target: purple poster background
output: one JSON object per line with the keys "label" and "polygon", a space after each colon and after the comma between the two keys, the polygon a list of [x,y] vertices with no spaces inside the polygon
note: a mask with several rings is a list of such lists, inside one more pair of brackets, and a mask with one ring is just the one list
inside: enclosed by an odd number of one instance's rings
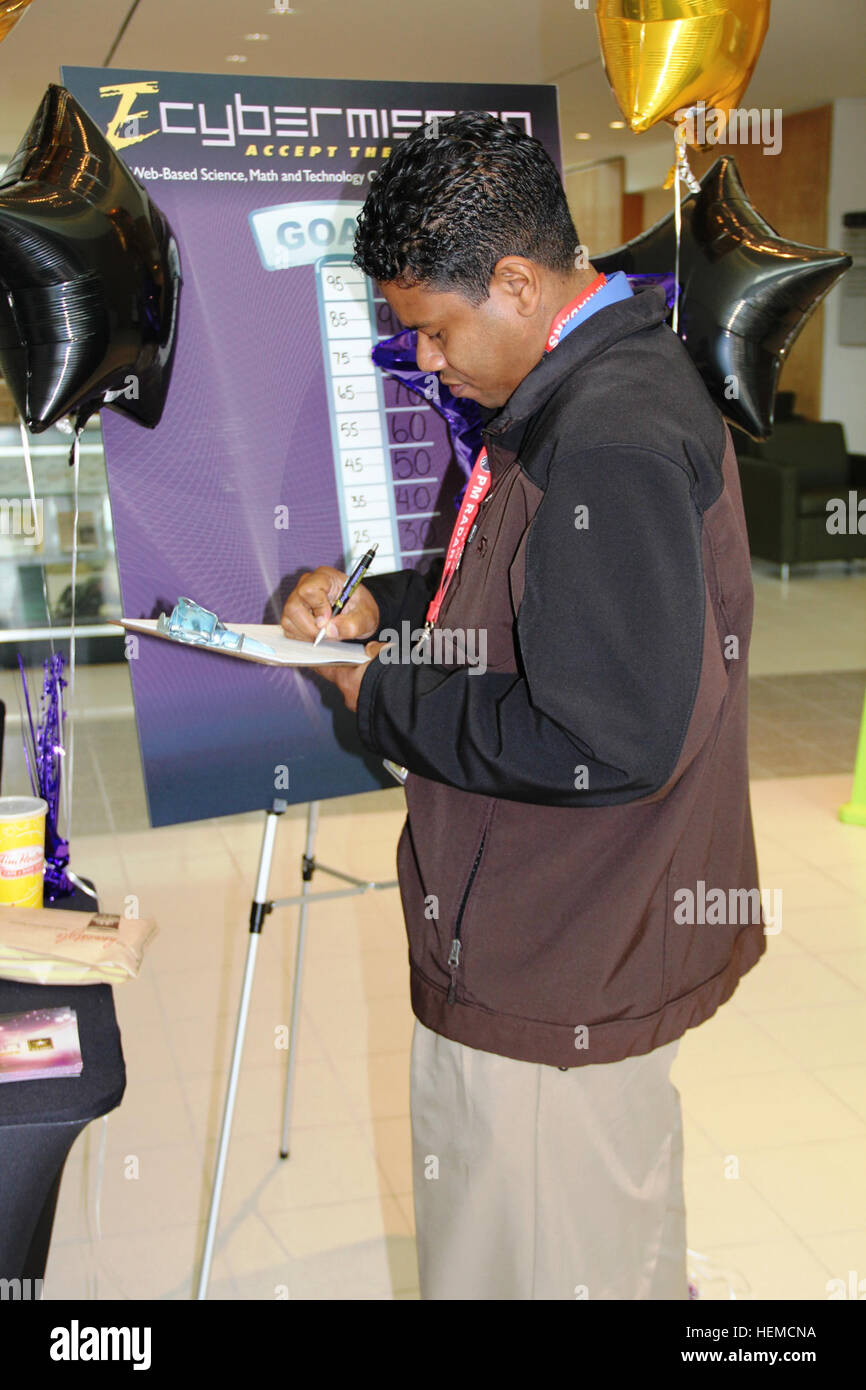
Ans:
{"label": "purple poster background", "polygon": [[[380,167],[395,137],[382,138],[382,130],[422,123],[433,113],[469,109],[527,113],[532,130],[559,163],[556,93],[549,87],[350,82],[64,68],[63,82],[109,135],[132,141],[118,150],[168,218],[179,243],[183,276],[177,354],[165,415],[153,432],[108,409],[101,413],[124,616],[154,617],[186,594],[230,622],[278,621],[283,600],[301,572],[322,563],[344,567],[344,553],[315,264],[266,269],[249,215],[280,204],[323,202],[335,227],[334,204],[363,202],[369,170]],[[159,825],[269,807],[275,796],[298,803],[395,785],[379,760],[361,749],[352,715],[333,688],[309,673],[261,666],[141,638],[131,675],[151,823]],[[439,492],[438,511],[414,563],[425,569],[450,535],[456,493],[464,480],[452,457],[443,420],[429,411],[422,424]],[[363,175],[363,185],[308,178],[304,172]],[[387,336],[401,326],[379,312],[379,335]],[[282,129],[273,141],[246,131]],[[324,251],[352,254],[339,239]]]}

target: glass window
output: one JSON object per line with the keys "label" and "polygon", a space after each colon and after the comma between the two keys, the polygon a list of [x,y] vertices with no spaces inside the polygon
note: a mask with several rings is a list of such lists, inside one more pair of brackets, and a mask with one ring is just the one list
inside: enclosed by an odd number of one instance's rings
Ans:
{"label": "glass window", "polygon": [[[0,641],[5,648],[18,644],[68,636],[72,605],[71,575],[74,510],[73,477],[69,462],[71,436],[55,428],[29,437],[38,515],[32,516],[20,429],[15,424],[0,425]],[[80,443],[78,549],[76,588],[76,637],[112,637],[121,648],[122,636],[105,619],[121,617],[121,604],[101,430],[98,418],[93,418],[83,432]],[[106,660],[107,652],[100,642],[101,654],[96,659]],[[3,652],[3,664],[8,664],[8,650]],[[81,659],[89,659],[86,646]]]}

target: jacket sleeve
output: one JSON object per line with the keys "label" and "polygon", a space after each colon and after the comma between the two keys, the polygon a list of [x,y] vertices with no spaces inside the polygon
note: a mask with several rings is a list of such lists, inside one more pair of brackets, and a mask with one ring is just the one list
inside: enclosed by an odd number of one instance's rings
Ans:
{"label": "jacket sleeve", "polygon": [[691,474],[685,465],[649,449],[608,445],[554,463],[545,495],[530,525],[525,554],[525,586],[515,625],[517,673],[473,672],[467,667],[373,661],[362,679],[358,705],[359,733],[366,746],[423,776],[475,793],[553,806],[602,805],[639,799],[662,789],[673,772],[688,729],[701,676],[705,611],[700,515],[691,495]]}
{"label": "jacket sleeve", "polygon": [[363,584],[373,596],[379,606],[379,632],[388,629],[399,629],[402,622],[408,620],[414,628],[423,626],[428,605],[438,585],[443,563],[439,558],[424,577],[413,568],[364,578]]}

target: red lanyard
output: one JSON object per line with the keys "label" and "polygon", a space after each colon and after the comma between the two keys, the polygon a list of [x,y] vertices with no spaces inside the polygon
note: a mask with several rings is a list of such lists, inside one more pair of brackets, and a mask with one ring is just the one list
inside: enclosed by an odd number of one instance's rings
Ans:
{"label": "red lanyard", "polygon": [[477,458],[464,495],[448,547],[439,586],[427,610],[425,629],[429,630],[436,622],[446,590],[459,565],[472,519],[478,511],[490,485],[490,473],[486,446],[482,448]]}
{"label": "red lanyard", "polygon": [[[473,519],[476,515],[490,487],[491,479],[486,447],[481,448],[468,482],[449,544],[438,589],[427,610],[425,630],[429,631],[435,624],[448,587],[459,566]],[[544,352],[552,350],[559,342],[565,327],[606,283],[605,274],[600,274],[587,288],[560,311],[552,322]]]}
{"label": "red lanyard", "polygon": [[559,312],[552,323],[545,350],[550,352],[559,342],[565,327],[573,318],[577,316],[587,302],[599,292],[607,282],[605,274],[600,273],[581,294],[574,299]]}

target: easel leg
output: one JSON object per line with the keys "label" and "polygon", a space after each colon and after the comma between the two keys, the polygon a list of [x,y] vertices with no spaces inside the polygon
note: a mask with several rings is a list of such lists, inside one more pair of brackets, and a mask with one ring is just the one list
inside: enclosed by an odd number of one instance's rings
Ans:
{"label": "easel leg", "polygon": [[198,1300],[206,1299],[209,1280],[240,1068],[243,1050],[257,951],[264,918],[271,909],[267,894],[278,817],[286,808],[286,802],[275,802],[273,808],[267,812],[260,857],[254,901],[251,908],[249,940],[231,1064],[220,1134],[204,1251],[197,1295]]}
{"label": "easel leg", "polygon": [[[299,906],[299,918],[296,951],[287,1071],[280,1149],[280,1158],[287,1159],[289,1155],[289,1135],[293,1094],[297,1038],[300,1020],[302,975],[306,933],[307,901],[302,901]],[[307,897],[314,870],[314,848],[319,812],[319,802],[310,802],[308,812],[306,840],[302,869],[302,894]]]}

